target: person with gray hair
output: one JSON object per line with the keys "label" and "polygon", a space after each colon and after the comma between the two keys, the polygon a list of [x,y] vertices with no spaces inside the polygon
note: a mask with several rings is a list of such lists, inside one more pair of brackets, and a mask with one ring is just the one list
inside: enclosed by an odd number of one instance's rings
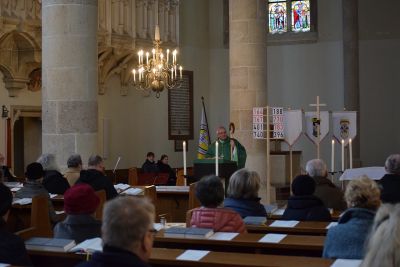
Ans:
{"label": "person with gray hair", "polygon": [[314,195],[318,197],[323,201],[326,208],[331,208],[335,211],[343,211],[347,209],[346,201],[345,203],[344,199],[344,195],[340,188],[337,187],[327,178],[328,174],[324,161],[320,159],[313,159],[308,161],[306,165],[306,171],[309,176],[313,178],[316,184],[316,189]]}
{"label": "person with gray hair", "polygon": [[43,154],[38,158],[37,162],[41,164],[46,173],[43,178],[43,182],[42,183],[44,187],[49,193],[54,194],[58,194],[63,195],[70,187],[70,186],[66,178],[60,173],[60,169],[55,157],[53,154]]}
{"label": "person with gray hair", "polygon": [[15,182],[15,178],[14,177],[10,172],[8,168],[5,164],[5,158],[0,152],[0,169],[4,171],[5,178],[9,179],[8,180],[8,182]]}
{"label": "person with gray hair", "polygon": [[80,172],[83,168],[81,156],[80,155],[75,153],[75,154],[70,155],[70,156],[67,161],[68,168],[64,174],[63,176],[67,179],[68,182],[71,187],[73,186],[80,176]]}
{"label": "person with gray hair", "polygon": [[80,263],[77,267],[88,267],[101,266],[105,267],[122,266],[151,267],[148,263],[153,244],[156,231],[153,226],[155,214],[154,207],[147,198],[117,197],[111,201],[107,202],[104,208],[102,222],[102,233],[103,251],[95,253],[88,261]]}
{"label": "person with gray hair", "polygon": [[267,213],[265,208],[260,202],[261,198],[258,197],[258,192],[260,188],[260,177],[257,172],[247,168],[236,171],[229,179],[229,184],[227,192],[229,197],[224,200],[223,206],[231,209],[235,211],[243,218],[250,216],[261,216],[267,217]]}
{"label": "person with gray hair", "polygon": [[110,200],[119,195],[118,194],[111,181],[103,174],[103,170],[104,166],[102,157],[98,155],[93,155],[89,157],[88,166],[88,170],[81,170],[79,179],[74,183],[77,184],[86,183],[93,187],[94,191],[102,190],[104,189],[106,193],[106,200]]}
{"label": "person with gray hair", "polygon": [[391,154],[387,159],[385,163],[385,169],[387,173],[383,176],[380,180],[376,181],[381,187],[381,199],[383,203],[390,203],[394,204],[396,203],[400,203],[400,193],[399,195],[400,189],[400,154]]}

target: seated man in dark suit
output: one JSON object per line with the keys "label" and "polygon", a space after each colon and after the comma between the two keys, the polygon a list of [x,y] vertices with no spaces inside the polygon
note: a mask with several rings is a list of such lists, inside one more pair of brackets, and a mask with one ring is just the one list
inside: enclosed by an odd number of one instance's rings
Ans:
{"label": "seated man in dark suit", "polygon": [[8,232],[3,229],[8,219],[9,212],[12,204],[12,194],[9,188],[2,184],[0,184],[0,263],[7,263],[12,265],[25,266],[32,266],[31,262],[26,249],[24,242],[21,237],[18,236],[13,233]]}
{"label": "seated man in dark suit", "polygon": [[94,190],[96,191],[104,189],[106,193],[106,199],[109,200],[119,195],[118,194],[111,181],[102,173],[103,169],[103,159],[98,155],[92,155],[89,159],[88,166],[88,170],[82,170],[80,173],[80,178],[76,181],[75,185],[77,184],[86,183],[93,187]]}
{"label": "seated man in dark suit", "polygon": [[154,160],[155,155],[154,154],[153,152],[148,152],[146,161],[142,166],[142,170],[140,171],[144,174],[149,173],[159,173],[160,171],[158,167],[158,166]]}
{"label": "seated man in dark suit", "polygon": [[89,260],[78,265],[78,267],[89,267],[94,266],[111,267],[115,266],[150,267],[148,263],[154,240],[154,235],[156,232],[153,227],[155,213],[153,205],[146,198],[118,197],[105,204],[102,222],[102,235],[103,251],[95,253]]}
{"label": "seated man in dark suit", "polygon": [[391,203],[395,204],[400,202],[400,154],[393,154],[388,157],[385,163],[385,169],[387,173],[381,179],[375,182],[381,185],[381,199],[383,203]]}
{"label": "seated man in dark suit", "polygon": [[4,155],[0,154],[0,170],[1,168],[4,172],[4,177],[7,178],[8,178],[8,182],[15,182],[15,180],[13,176],[10,172],[7,166],[4,165],[5,161]]}

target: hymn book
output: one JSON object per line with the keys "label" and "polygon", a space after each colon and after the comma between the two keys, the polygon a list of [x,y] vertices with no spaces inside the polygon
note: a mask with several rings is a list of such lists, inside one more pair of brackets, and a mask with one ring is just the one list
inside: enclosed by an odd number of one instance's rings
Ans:
{"label": "hymn book", "polygon": [[181,238],[185,238],[185,233],[191,229],[192,228],[184,228],[176,227],[172,227],[164,231],[164,236],[167,237]]}
{"label": "hymn book", "polygon": [[266,217],[252,216],[248,216],[244,218],[243,221],[245,225],[262,225],[266,223],[267,222],[267,218]]}
{"label": "hymn book", "polygon": [[69,252],[94,252],[101,251],[103,250],[102,245],[102,239],[100,238],[95,238],[91,239],[88,239],[82,242],[76,246],[70,249]]}
{"label": "hymn book", "polygon": [[214,233],[213,229],[203,228],[190,228],[190,230],[186,232],[185,233],[185,238],[203,239],[206,239],[213,235]]}
{"label": "hymn book", "polygon": [[31,238],[25,242],[25,245],[27,249],[47,250],[50,251],[68,251],[68,250],[76,245],[74,240],[69,239],[43,238],[33,237],[35,238]]}
{"label": "hymn book", "polygon": [[270,215],[274,213],[276,210],[277,212],[278,206],[274,205],[264,205],[264,207],[268,215]]}

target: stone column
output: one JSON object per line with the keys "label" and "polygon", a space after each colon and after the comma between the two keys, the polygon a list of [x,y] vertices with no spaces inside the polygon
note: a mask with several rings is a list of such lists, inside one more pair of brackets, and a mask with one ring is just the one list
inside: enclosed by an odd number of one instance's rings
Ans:
{"label": "stone column", "polygon": [[259,193],[263,203],[266,203],[267,197],[267,192],[266,175],[267,171],[266,159],[267,145],[266,140],[253,140],[252,129],[252,107],[267,107],[267,43],[266,36],[267,32],[266,11],[266,0],[229,0],[229,7],[230,64],[230,117],[236,128],[235,137],[245,146],[247,153],[246,167],[250,168],[258,172],[261,177],[261,188]]}
{"label": "stone column", "polygon": [[[343,0],[342,9],[343,7],[343,46],[344,68],[344,107],[350,111],[360,111],[359,99],[359,48],[358,25],[358,0]],[[362,163],[360,157],[360,112],[357,112],[357,136],[353,143],[353,168],[361,167]]]}
{"label": "stone column", "polygon": [[79,153],[85,165],[90,155],[96,153],[96,149],[98,126],[98,104],[97,97],[98,67],[97,62],[98,54],[97,49],[98,7],[98,0],[43,0],[42,5],[42,43],[43,47],[42,68],[42,153],[54,153],[62,170],[66,169],[68,157],[73,153]]}

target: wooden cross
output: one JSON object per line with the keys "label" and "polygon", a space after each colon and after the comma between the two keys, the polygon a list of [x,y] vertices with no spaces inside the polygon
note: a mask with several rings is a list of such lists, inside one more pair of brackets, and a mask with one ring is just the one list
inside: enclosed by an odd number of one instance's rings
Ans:
{"label": "wooden cross", "polygon": [[317,127],[317,145],[318,155],[318,159],[320,159],[320,122],[319,124],[320,118],[320,106],[326,106],[326,104],[320,104],[320,100],[318,95],[317,98],[317,103],[315,104],[309,104],[309,106],[316,106],[317,108],[317,118],[318,122]]}

